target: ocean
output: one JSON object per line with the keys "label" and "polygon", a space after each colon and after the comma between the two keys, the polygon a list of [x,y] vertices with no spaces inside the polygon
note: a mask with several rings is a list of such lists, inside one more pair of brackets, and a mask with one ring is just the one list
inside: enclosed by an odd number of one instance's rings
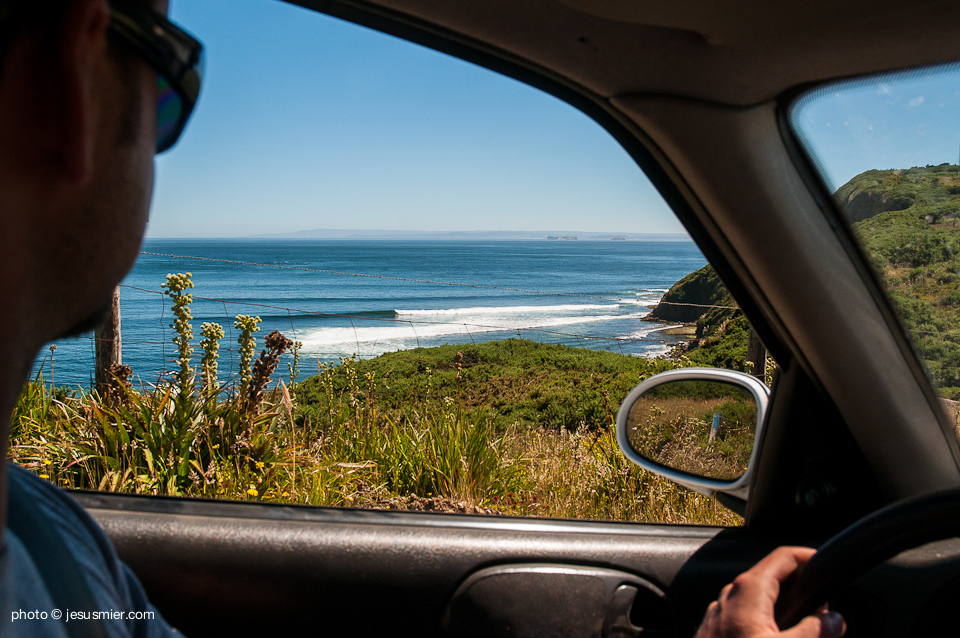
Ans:
{"label": "ocean", "polygon": [[[199,359],[200,326],[204,322],[220,322],[227,334],[221,342],[220,378],[227,379],[238,370],[234,317],[240,313],[262,317],[257,346],[272,329],[303,343],[300,366],[304,376],[315,372],[318,363],[356,355],[362,359],[401,349],[517,338],[653,357],[670,349],[679,340],[659,333],[668,324],[640,321],[673,283],[707,263],[691,241],[596,241],[280,240],[145,240],[142,254],[120,288],[123,363],[130,365],[139,384],[149,386],[169,377],[178,365],[169,299],[160,293],[167,273],[191,272],[194,284],[192,309],[195,359]],[[54,343],[52,372],[56,385],[90,387],[94,366],[93,334]],[[50,382],[52,352],[45,347],[33,367]]]}

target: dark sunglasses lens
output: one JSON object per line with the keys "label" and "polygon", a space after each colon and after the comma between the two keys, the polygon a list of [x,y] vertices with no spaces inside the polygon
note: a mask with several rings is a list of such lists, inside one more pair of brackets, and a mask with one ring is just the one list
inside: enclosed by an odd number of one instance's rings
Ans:
{"label": "dark sunglasses lens", "polygon": [[181,97],[164,77],[158,75],[157,122],[157,153],[167,149],[175,143],[182,129],[182,120],[184,105]]}

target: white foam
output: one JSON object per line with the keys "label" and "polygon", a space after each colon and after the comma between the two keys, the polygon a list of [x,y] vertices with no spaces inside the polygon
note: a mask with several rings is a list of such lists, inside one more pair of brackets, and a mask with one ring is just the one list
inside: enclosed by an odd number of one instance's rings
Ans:
{"label": "white foam", "polygon": [[648,358],[654,358],[658,356],[668,354],[673,349],[674,345],[672,344],[661,344],[652,346],[640,353],[633,353],[633,356]]}
{"label": "white foam", "polygon": [[624,299],[619,303],[624,304],[632,304],[640,306],[655,306],[663,298],[663,294],[668,291],[658,288],[646,288],[642,290],[631,290],[626,294],[634,294],[634,299]]}
{"label": "white foam", "polygon": [[497,314],[497,315],[557,312],[574,312],[586,310],[614,310],[618,308],[618,304],[568,304],[564,305],[528,306],[480,307],[472,307],[445,309],[431,309],[393,310],[396,317],[435,316]]}
{"label": "white foam", "polygon": [[430,341],[436,338],[457,336],[468,337],[482,333],[555,328],[581,324],[642,318],[648,313],[635,313],[612,315],[594,315],[559,317],[555,316],[537,316],[532,314],[519,322],[516,317],[483,317],[481,321],[445,322],[412,321],[406,322],[391,322],[376,326],[322,328],[303,331],[300,340],[304,343],[304,352],[357,352],[368,355],[375,350],[381,352],[399,348],[415,346],[420,340]]}

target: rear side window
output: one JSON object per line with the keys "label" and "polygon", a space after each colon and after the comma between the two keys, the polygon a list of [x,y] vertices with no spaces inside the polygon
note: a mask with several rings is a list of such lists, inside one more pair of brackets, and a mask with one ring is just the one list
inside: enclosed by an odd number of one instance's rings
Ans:
{"label": "rear side window", "polygon": [[115,322],[78,340],[55,342],[42,352],[14,417],[12,459],[60,486],[82,489],[332,506],[621,520],[737,524],[740,520],[715,502],[631,465],[618,450],[612,427],[620,402],[636,384],[663,370],[692,365],[733,368],[770,379],[774,368],[734,302],[650,182],[609,134],[572,107],[529,87],[457,60],[281,2],[177,3],[174,18],[204,38],[208,52],[206,83],[195,116],[178,147],[160,158],[152,218],[140,259],[118,289]]}
{"label": "rear side window", "polygon": [[960,70],[955,65],[887,75],[824,86],[799,98],[790,109],[790,124],[817,166],[839,208],[882,281],[948,413],[957,421],[960,392],[960,181]]}

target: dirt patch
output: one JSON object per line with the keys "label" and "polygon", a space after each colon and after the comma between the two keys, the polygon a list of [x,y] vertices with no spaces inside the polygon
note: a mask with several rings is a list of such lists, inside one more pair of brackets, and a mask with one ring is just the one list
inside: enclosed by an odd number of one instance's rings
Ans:
{"label": "dirt patch", "polygon": [[687,323],[680,326],[677,326],[662,330],[656,331],[657,333],[665,335],[676,336],[695,337],[697,330],[697,323]]}
{"label": "dirt patch", "polygon": [[940,398],[941,404],[944,410],[950,419],[954,427],[956,437],[960,442],[960,402],[944,398]]}
{"label": "dirt patch", "polygon": [[386,500],[382,504],[386,509],[416,511],[486,515],[501,515],[501,513],[490,508],[481,507],[471,503],[440,497],[419,497],[415,495],[410,495],[403,497],[396,497]]}

